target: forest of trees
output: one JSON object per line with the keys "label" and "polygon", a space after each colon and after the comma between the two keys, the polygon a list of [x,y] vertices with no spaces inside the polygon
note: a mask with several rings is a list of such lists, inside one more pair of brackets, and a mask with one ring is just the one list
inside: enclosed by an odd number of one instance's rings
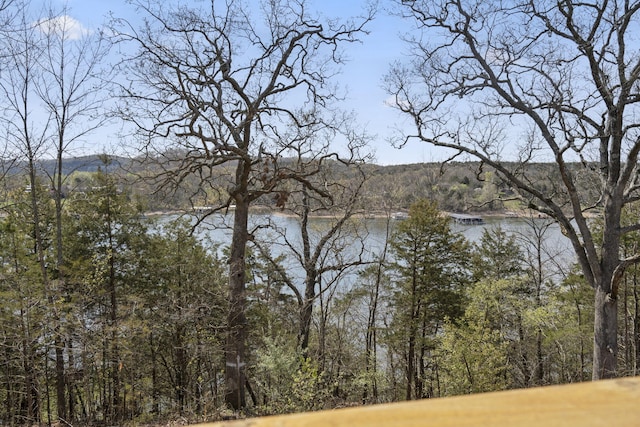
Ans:
{"label": "forest of trees", "polygon": [[[256,233],[247,258],[248,295],[249,413],[253,415],[282,413],[581,381],[590,379],[593,291],[571,266],[555,265],[554,248],[545,245],[550,219],[523,219],[527,232],[507,233],[500,228],[487,228],[479,241],[471,243],[455,231],[433,201],[415,200],[405,221],[388,220],[388,241],[366,259],[343,245],[366,233],[367,221],[358,215],[341,224],[342,236],[332,235],[321,245],[341,216],[310,226],[308,243],[312,254],[319,247],[319,257],[309,257],[302,271],[314,271],[310,295],[305,281],[290,261],[304,254],[303,241],[289,237],[291,246],[273,256],[273,234]],[[36,248],[41,244],[47,261],[55,259],[55,202],[44,182],[27,192],[23,186],[5,194],[0,251],[2,262],[2,323],[1,418],[5,424],[48,423],[58,418],[62,406],[69,424],[165,422],[175,418],[199,422],[226,416],[224,390],[224,349],[227,307],[226,288],[228,241],[214,242],[192,233],[195,216],[144,216],[144,202],[120,187],[117,174],[101,170],[91,174],[91,189],[68,193],[63,209],[63,268],[50,271],[48,286],[44,287]],[[631,269],[622,284],[620,346],[620,375],[636,375],[640,366],[638,335],[640,295],[636,271]],[[35,193],[40,209],[40,244],[36,244],[30,200]],[[56,351],[63,352],[64,372],[60,406],[56,373]],[[638,240],[625,242],[630,251]],[[283,208],[294,215],[293,206]]]}
{"label": "forest of trees", "polygon": [[[369,149],[372,140],[353,113],[342,110],[343,95],[335,81],[351,47],[365,37],[378,12],[373,2],[357,17],[315,17],[303,0],[265,0],[253,9],[240,0],[212,0],[181,5],[157,0],[131,0],[140,22],[113,15],[102,31],[75,33],[69,10],[38,9],[27,0],[0,0],[0,128],[3,140],[0,157],[0,425],[134,425],[193,422],[463,394],[636,375],[640,366],[640,213],[640,140],[635,110],[639,104],[640,61],[636,46],[640,2],[588,2],[524,0],[510,4],[469,0],[399,1],[389,6],[417,31],[405,39],[411,54],[391,66],[383,82],[396,107],[414,126],[393,141],[399,147],[414,139],[449,150],[451,157],[444,163],[376,166]],[[521,232],[488,227],[474,243],[455,231],[444,212],[513,212],[521,216]],[[88,147],[102,128],[114,124],[121,130],[115,145],[129,156],[98,154],[78,159],[73,154]],[[560,253],[547,237],[556,226],[571,244],[571,254]],[[384,237],[371,244],[370,218],[384,223]],[[296,227],[283,227],[275,214],[289,218]]]}

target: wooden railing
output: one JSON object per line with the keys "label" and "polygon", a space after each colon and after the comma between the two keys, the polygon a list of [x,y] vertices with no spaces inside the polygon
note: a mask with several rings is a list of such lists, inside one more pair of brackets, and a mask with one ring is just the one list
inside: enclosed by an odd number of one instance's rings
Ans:
{"label": "wooden railing", "polygon": [[496,427],[500,426],[517,427],[583,427],[587,426],[640,427],[640,377],[634,377],[594,382],[518,390],[407,402],[366,406],[334,410],[203,424],[199,427],[322,427],[407,426],[448,427]]}

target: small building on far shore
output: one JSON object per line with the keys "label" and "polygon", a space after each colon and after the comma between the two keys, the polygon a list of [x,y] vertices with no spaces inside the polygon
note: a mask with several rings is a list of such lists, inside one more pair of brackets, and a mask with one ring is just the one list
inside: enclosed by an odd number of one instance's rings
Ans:
{"label": "small building on far shore", "polygon": [[484,222],[482,217],[478,216],[463,214],[450,213],[449,215],[453,220],[455,222],[459,224],[470,225],[478,225]]}

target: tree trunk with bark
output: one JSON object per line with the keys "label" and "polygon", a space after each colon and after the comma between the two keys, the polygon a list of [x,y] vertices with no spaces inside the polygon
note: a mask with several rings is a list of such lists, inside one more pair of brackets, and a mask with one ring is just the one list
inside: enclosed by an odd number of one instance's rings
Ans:
{"label": "tree trunk with bark", "polygon": [[245,390],[246,378],[246,350],[247,322],[245,310],[246,306],[246,293],[245,289],[246,277],[246,265],[245,254],[248,237],[248,228],[249,201],[245,198],[236,195],[236,207],[234,213],[233,233],[229,259],[229,308],[227,320],[228,324],[225,352],[225,385],[226,389],[225,400],[231,407],[237,410],[246,406],[246,394]]}
{"label": "tree trunk with bark", "polygon": [[594,346],[594,351],[592,377],[593,380],[609,378],[615,378],[617,373],[618,336],[617,331],[618,324],[617,299],[611,297],[611,293],[599,286],[595,292]]}
{"label": "tree trunk with bark", "polygon": [[638,283],[634,275],[633,290],[632,292],[633,296],[633,329],[632,327],[633,337],[632,341],[633,343],[633,366],[632,375],[635,376],[640,374],[640,292],[638,292]]}
{"label": "tree trunk with bark", "polygon": [[301,308],[300,306],[300,321],[298,342],[303,356],[304,357],[308,356],[308,350],[310,337],[312,316],[313,314],[313,306],[315,302],[316,294],[315,290],[316,286],[316,277],[306,279],[305,287],[304,298]]}

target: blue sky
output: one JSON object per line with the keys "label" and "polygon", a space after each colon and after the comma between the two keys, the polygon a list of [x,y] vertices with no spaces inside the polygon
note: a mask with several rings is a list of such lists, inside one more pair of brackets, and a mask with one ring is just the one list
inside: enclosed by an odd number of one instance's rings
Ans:
{"label": "blue sky", "polygon": [[[409,23],[391,15],[385,10],[381,10],[369,27],[370,34],[364,37],[362,43],[348,46],[346,52],[349,62],[345,67],[340,82],[348,89],[348,99],[343,108],[357,112],[360,124],[365,127],[370,134],[376,135],[373,146],[378,164],[397,164],[436,161],[442,158],[435,155],[434,149],[423,143],[412,142],[401,149],[392,148],[387,139],[396,134],[393,128],[406,122],[397,112],[384,104],[388,96],[382,88],[382,80],[392,61],[401,58],[406,48],[401,41],[399,35],[408,27]],[[54,0],[54,8],[66,4],[70,15],[83,28],[94,29],[100,26],[111,11],[116,16],[135,20],[134,9],[124,0]],[[310,5],[328,16],[355,16],[361,13],[367,0],[311,0]],[[390,0],[381,0],[383,7],[390,4]],[[200,0],[192,0],[196,4]]]}

